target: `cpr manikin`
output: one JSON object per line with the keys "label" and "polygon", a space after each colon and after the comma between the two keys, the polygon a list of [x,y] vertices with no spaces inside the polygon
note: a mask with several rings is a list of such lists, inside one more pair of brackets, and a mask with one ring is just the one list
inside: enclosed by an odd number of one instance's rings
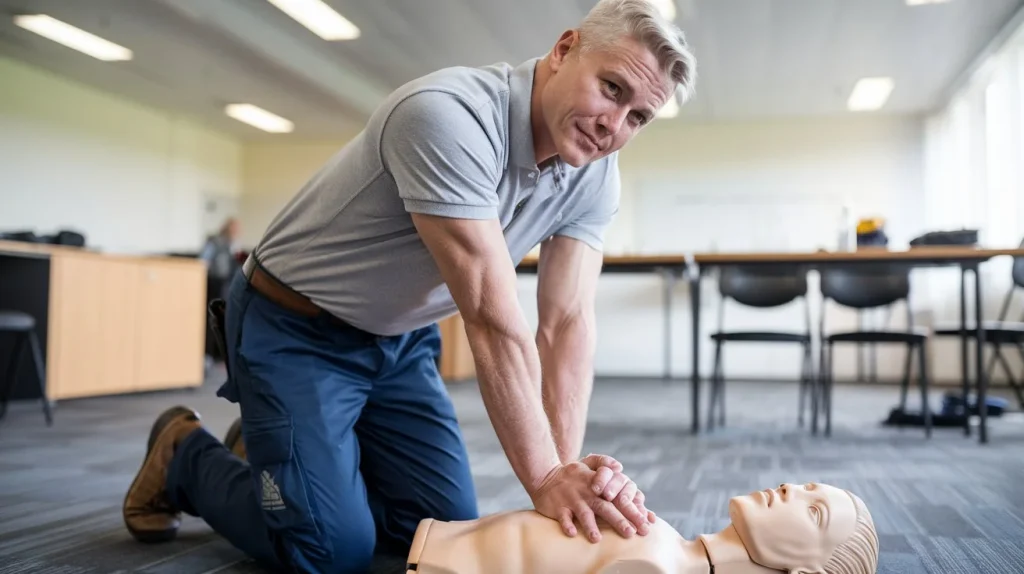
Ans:
{"label": "cpr manikin", "polygon": [[702,535],[695,541],[686,540],[670,525],[658,517],[647,535],[625,538],[603,523],[601,539],[595,544],[581,534],[571,537],[564,534],[559,523],[532,510],[504,512],[469,521],[444,522],[428,519],[419,524],[408,559],[409,574],[765,574],[781,572],[792,574],[876,574],[878,541],[871,514],[860,498],[848,491],[827,485],[813,483],[804,485],[789,484],[732,498],[729,502],[730,525],[718,533]]}

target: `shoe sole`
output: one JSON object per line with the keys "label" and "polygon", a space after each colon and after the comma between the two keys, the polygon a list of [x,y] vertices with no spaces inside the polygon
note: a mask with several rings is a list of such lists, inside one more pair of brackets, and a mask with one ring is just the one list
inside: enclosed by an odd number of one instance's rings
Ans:
{"label": "shoe sole", "polygon": [[[197,421],[201,419],[199,413],[189,408],[182,406],[176,406],[164,412],[153,424],[147,443],[147,451],[142,464],[126,494],[123,503],[122,509],[126,509],[128,498],[142,474],[143,469],[148,464],[153,447],[161,434],[175,418],[185,416],[190,420]],[[152,531],[141,531],[132,528],[126,521],[126,527],[135,539],[145,543],[154,543],[165,542],[175,539],[178,528]]]}

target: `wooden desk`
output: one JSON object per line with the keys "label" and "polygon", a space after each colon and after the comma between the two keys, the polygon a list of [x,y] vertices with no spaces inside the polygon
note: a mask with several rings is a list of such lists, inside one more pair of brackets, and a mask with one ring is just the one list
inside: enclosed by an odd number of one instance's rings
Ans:
{"label": "wooden desk", "polygon": [[[706,270],[724,266],[803,265],[809,270],[865,264],[896,263],[917,267],[959,266],[961,270],[961,329],[967,332],[967,315],[966,276],[968,271],[973,272],[975,297],[974,304],[975,376],[980,419],[979,434],[980,442],[987,442],[987,381],[984,371],[983,353],[984,349],[983,306],[979,267],[984,262],[999,256],[1024,257],[1024,248],[989,249],[966,246],[930,246],[899,250],[869,247],[849,252],[830,252],[826,251],[798,252],[697,253],[631,256],[605,256],[602,273],[660,273],[665,280],[665,377],[670,378],[671,360],[671,294],[676,278],[685,275],[689,278],[693,353],[691,379],[691,429],[694,434],[699,433],[700,369],[700,282]],[[961,359],[964,395],[969,391],[967,338],[961,339]],[[538,258],[530,255],[516,269],[522,273],[537,273]],[[965,421],[964,434],[970,435],[970,424]]]}
{"label": "wooden desk", "polygon": [[[206,322],[206,270],[201,261],[183,258],[132,256],[104,254],[80,248],[0,241],[0,308],[24,311],[35,316],[46,365],[48,401],[63,399],[197,386],[203,383]],[[12,389],[11,398],[37,398],[40,393],[26,367]],[[0,348],[0,358],[9,356],[9,347]]]}

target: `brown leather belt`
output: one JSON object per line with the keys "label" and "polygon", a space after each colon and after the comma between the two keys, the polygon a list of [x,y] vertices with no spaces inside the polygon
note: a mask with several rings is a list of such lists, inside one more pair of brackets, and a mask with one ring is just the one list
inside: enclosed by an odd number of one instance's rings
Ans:
{"label": "brown leather belt", "polygon": [[254,256],[250,254],[243,265],[243,271],[253,289],[271,301],[286,309],[308,317],[316,317],[325,311],[314,303],[310,299],[280,282],[261,269]]}

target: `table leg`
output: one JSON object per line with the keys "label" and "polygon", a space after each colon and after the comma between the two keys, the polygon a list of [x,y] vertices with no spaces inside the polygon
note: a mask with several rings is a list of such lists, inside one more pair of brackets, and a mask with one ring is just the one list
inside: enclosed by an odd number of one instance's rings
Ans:
{"label": "table leg", "polygon": [[700,379],[700,291],[702,270],[690,270],[690,292],[691,310],[692,344],[691,400],[692,418],[692,434],[699,434]]}
{"label": "table leg", "polygon": [[984,366],[983,356],[985,345],[985,331],[983,325],[983,310],[980,265],[976,264],[973,270],[975,278],[975,319],[976,325],[975,350],[977,390],[977,400],[979,415],[979,433],[980,441],[983,445],[988,442],[987,429],[987,388],[988,384]]}
{"label": "table leg", "polygon": [[[966,310],[967,302],[966,288],[967,276],[967,267],[961,264],[960,307],[960,335],[961,357],[962,398],[965,411],[965,415],[968,415],[968,405],[970,390],[968,359],[967,322],[967,314]],[[964,436],[970,436],[970,415],[964,417]]]}
{"label": "table leg", "polygon": [[675,283],[675,275],[672,269],[667,268],[663,270],[663,291],[664,337],[663,361],[664,371],[663,377],[665,384],[671,380],[672,376],[671,351],[672,347],[672,299]]}

